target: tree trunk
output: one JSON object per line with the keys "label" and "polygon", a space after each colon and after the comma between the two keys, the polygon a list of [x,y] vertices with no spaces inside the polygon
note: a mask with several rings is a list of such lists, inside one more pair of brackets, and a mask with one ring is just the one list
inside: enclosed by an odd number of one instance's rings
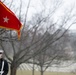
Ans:
{"label": "tree trunk", "polygon": [[34,65],[35,65],[34,62],[34,56],[33,58],[33,66],[32,75],[34,75],[34,70],[35,72]]}
{"label": "tree trunk", "polygon": [[10,70],[10,75],[16,75],[17,69],[16,67],[11,65]]}
{"label": "tree trunk", "polygon": [[32,75],[34,75],[34,70],[35,72],[34,67],[34,63],[33,66]]}
{"label": "tree trunk", "polygon": [[41,75],[43,75],[44,71],[43,72],[43,67],[41,67]]}
{"label": "tree trunk", "polygon": [[41,71],[41,75],[45,74],[43,73],[45,72]]}

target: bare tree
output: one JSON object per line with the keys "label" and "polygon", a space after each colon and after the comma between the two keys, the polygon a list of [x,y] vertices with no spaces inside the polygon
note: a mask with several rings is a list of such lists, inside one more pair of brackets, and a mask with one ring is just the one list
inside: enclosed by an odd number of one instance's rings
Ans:
{"label": "bare tree", "polygon": [[[43,54],[45,53],[46,49],[47,49],[51,46],[52,48],[53,43],[60,39],[68,29],[71,25],[75,23],[75,21],[73,17],[73,14],[72,16],[70,11],[69,13],[68,11],[69,15],[64,14],[66,15],[62,16],[64,17],[59,20],[61,21],[58,21],[54,22],[54,20],[53,16],[57,10],[58,7],[59,9],[60,2],[59,0],[59,4],[57,0],[56,3],[54,7],[54,9],[49,9],[52,10],[48,12],[50,13],[48,14],[43,13],[46,11],[44,10],[43,10],[35,15],[32,19],[31,22],[27,23],[27,18],[28,12],[30,5],[31,1],[30,3],[31,0],[29,0],[28,7],[27,5],[27,10],[24,16],[25,16],[24,19],[23,19],[21,14],[22,10],[21,12],[22,4],[22,0],[21,2],[19,12],[19,19],[22,20],[23,20],[23,24],[24,25],[21,33],[21,39],[19,40],[17,40],[17,36],[15,32],[9,31],[9,30],[4,33],[0,36],[0,45],[3,50],[4,50],[5,54],[5,55],[9,61],[10,65],[10,69],[11,69],[10,75],[16,75],[17,69],[19,66],[21,64],[25,62],[26,62],[33,57],[37,56],[38,55],[43,52]],[[61,29],[65,26],[66,26],[69,21],[70,23],[66,30],[61,33],[60,29]],[[45,37],[45,35],[47,32],[48,30],[49,32],[52,35],[50,36],[46,35]],[[73,20],[71,23],[70,21],[73,19]],[[26,25],[28,24],[29,26]],[[58,25],[58,29],[57,27]]]}
{"label": "bare tree", "polygon": [[[64,36],[57,41],[52,44],[53,45],[48,46],[48,48],[44,51],[40,53],[35,57],[34,56],[33,63],[34,64],[38,65],[39,69],[39,70],[41,73],[41,75],[43,75],[44,71],[45,72],[47,68],[52,66],[54,64],[60,64],[61,61],[68,60],[71,58],[68,56],[71,56],[67,54],[65,48],[67,47],[69,46],[67,46],[69,42],[69,38],[68,34],[65,34]],[[46,42],[45,40],[49,37],[51,37],[51,34],[49,32],[45,32],[47,33],[43,36],[45,37],[46,35],[46,39],[45,38],[44,43],[47,44],[47,40]],[[43,47],[44,44],[41,44],[39,49]],[[49,41],[51,41],[50,39]],[[41,41],[41,43],[42,43],[42,42]],[[37,47],[37,49],[38,49],[38,48]],[[31,61],[31,63],[32,63],[32,62]]]}

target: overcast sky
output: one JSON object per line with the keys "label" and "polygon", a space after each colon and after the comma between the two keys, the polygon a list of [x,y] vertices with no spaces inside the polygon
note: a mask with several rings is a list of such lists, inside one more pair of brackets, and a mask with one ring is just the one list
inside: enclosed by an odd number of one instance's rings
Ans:
{"label": "overcast sky", "polygon": [[[28,19],[30,19],[30,18],[34,13],[39,12],[43,9],[44,9],[43,4],[44,2],[43,1],[45,1],[46,1],[48,0],[46,0],[42,0],[42,1],[41,3],[41,0],[35,0],[31,0],[30,6],[28,14]],[[62,7],[66,8],[69,8],[73,6],[74,5],[76,9],[76,0],[63,0],[63,3]],[[29,0],[22,0],[23,2],[23,9],[24,7],[23,12],[26,12],[26,8]],[[18,7],[19,7],[20,0],[14,0],[13,2],[13,6]],[[46,4],[45,5],[46,7],[50,7],[49,4],[49,2],[50,1],[52,0],[49,0],[48,1],[48,2],[47,2],[48,4]],[[71,25],[73,26],[69,29],[76,29],[76,25]],[[6,0],[6,3],[8,3],[12,0]],[[61,8],[59,12],[62,12],[64,10]],[[60,15],[60,13],[57,13],[57,15]],[[12,11],[14,9],[13,7]],[[8,4],[8,6],[9,6],[9,5]],[[11,6],[11,8],[12,8],[12,7]],[[61,0],[61,1],[62,1],[62,0]]]}
{"label": "overcast sky", "polygon": [[[65,2],[66,8],[68,6],[70,6],[75,5],[75,9],[76,9],[76,0],[64,0]],[[70,29],[75,30],[76,30],[76,25],[72,25]],[[70,7],[68,7],[68,8],[69,8]]]}

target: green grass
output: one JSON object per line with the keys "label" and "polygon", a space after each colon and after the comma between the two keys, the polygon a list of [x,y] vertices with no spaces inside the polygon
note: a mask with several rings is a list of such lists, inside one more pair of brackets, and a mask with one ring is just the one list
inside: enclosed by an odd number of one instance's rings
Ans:
{"label": "green grass", "polygon": [[[70,73],[58,72],[45,72],[44,75],[76,75],[76,74]],[[17,71],[17,75],[32,75],[32,71]],[[35,75],[40,75],[40,72],[36,71],[35,70]]]}

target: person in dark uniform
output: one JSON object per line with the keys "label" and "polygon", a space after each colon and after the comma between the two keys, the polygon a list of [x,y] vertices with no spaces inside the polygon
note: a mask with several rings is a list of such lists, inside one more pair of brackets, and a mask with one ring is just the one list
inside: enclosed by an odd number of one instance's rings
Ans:
{"label": "person in dark uniform", "polygon": [[0,50],[0,75],[7,75],[8,73],[8,71],[9,69],[7,60],[5,60],[3,54],[4,56],[4,51],[2,50]]}

